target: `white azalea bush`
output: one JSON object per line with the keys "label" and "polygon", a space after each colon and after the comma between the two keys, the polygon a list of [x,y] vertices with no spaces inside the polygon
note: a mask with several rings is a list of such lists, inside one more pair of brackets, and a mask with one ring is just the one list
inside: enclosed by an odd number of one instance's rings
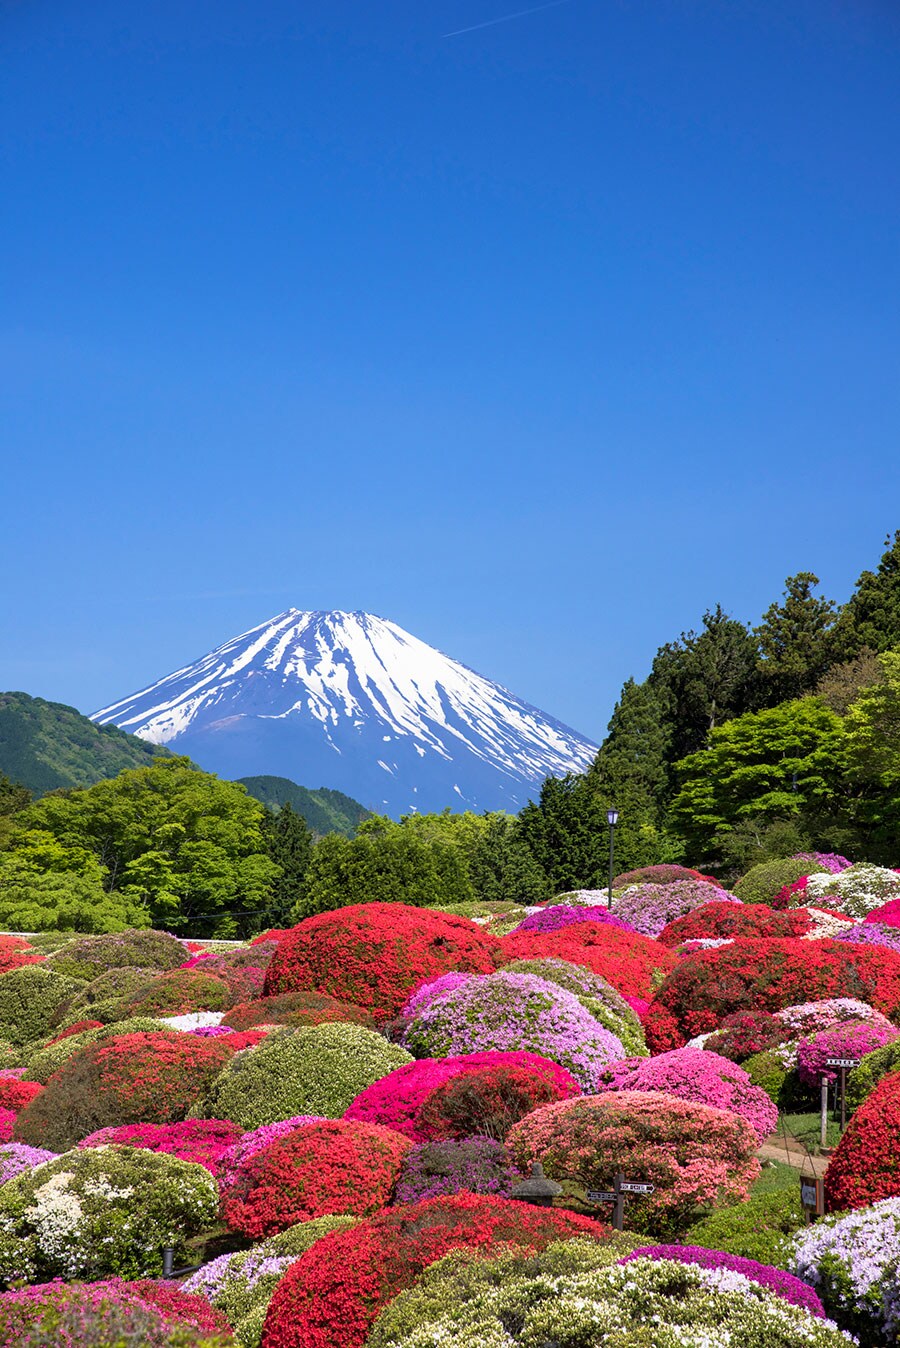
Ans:
{"label": "white azalea bush", "polygon": [[900,1326],[900,1197],[894,1197],[852,1212],[824,1218],[795,1237],[791,1271],[815,1288],[828,1312],[850,1326],[864,1344],[897,1342]]}
{"label": "white azalea bush", "polygon": [[203,1166],[143,1149],[118,1146],[104,1146],[67,1153],[21,1173],[0,1186],[0,1284],[7,1286],[22,1281],[34,1284],[56,1278],[93,1280],[115,1275],[130,1279],[158,1275],[162,1270],[162,1248],[174,1246],[177,1260],[186,1258],[185,1240],[211,1226],[216,1220],[219,1196],[214,1178]]}
{"label": "white azalea bush", "polygon": [[530,1258],[511,1252],[496,1259],[476,1261],[460,1251],[429,1267],[416,1287],[402,1293],[380,1313],[366,1348],[529,1348],[705,1348],[845,1348],[853,1341],[831,1321],[814,1317],[736,1271],[640,1257],[626,1264],[616,1264],[617,1251],[581,1240],[550,1246],[545,1255]]}
{"label": "white azalea bush", "polygon": [[858,863],[836,874],[823,873],[810,875],[803,897],[804,904],[837,909],[851,917],[863,919],[868,913],[900,895],[900,874],[890,869],[865,863]]}

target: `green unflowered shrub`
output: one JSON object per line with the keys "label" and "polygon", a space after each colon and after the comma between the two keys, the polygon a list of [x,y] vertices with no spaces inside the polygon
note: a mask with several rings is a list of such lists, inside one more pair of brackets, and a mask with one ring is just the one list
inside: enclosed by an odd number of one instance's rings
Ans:
{"label": "green unflowered shrub", "polygon": [[155,976],[123,998],[123,1009],[130,1015],[165,1016],[187,1014],[200,1011],[223,1011],[232,999],[229,987],[223,978],[196,969],[178,969]]}
{"label": "green unflowered shrub", "polygon": [[58,972],[88,981],[112,969],[131,967],[161,971],[176,968],[186,960],[187,952],[184,945],[168,933],[152,930],[132,929],[123,932],[82,938],[69,943],[49,958],[48,963]]}
{"label": "green unflowered shrub", "polygon": [[856,1110],[874,1090],[885,1076],[900,1070],[900,1038],[864,1055],[854,1070],[847,1075],[847,1100],[849,1109]]}
{"label": "green unflowered shrub", "polygon": [[733,892],[742,902],[769,904],[782,888],[793,883],[801,877],[825,871],[824,867],[810,861],[786,858],[759,863],[744,874],[734,887]]}
{"label": "green unflowered shrub", "polygon": [[77,990],[60,1005],[54,1017],[54,1026],[62,1028],[79,1020],[89,1018],[108,1023],[123,1019],[130,1014],[125,1003],[128,996],[147,983],[153,976],[153,971],[139,968],[124,968],[111,970],[100,975],[88,983],[77,986]]}
{"label": "green unflowered shrub", "polygon": [[789,1109],[799,1101],[803,1094],[796,1072],[786,1066],[778,1049],[769,1049],[752,1055],[741,1064],[753,1083],[763,1089],[781,1110]]}
{"label": "green unflowered shrub", "polygon": [[17,1046],[47,1037],[50,1031],[54,1015],[61,1003],[73,993],[77,986],[75,981],[39,964],[11,970],[0,976],[0,1036]]}
{"label": "green unflowered shrub", "polygon": [[143,1149],[109,1146],[70,1152],[16,1176],[0,1187],[0,1281],[7,1286],[20,1280],[33,1283],[56,1278],[89,1280],[114,1275],[128,1278],[160,1275],[163,1246],[174,1246],[178,1263],[187,1256],[185,1241],[214,1223],[219,1197],[214,1179],[203,1166]]}
{"label": "green unflowered shrub", "polygon": [[787,1270],[792,1269],[793,1249],[792,1234],[806,1225],[806,1215],[800,1206],[799,1182],[794,1190],[781,1190],[752,1197],[740,1205],[719,1210],[693,1226],[683,1236],[684,1243],[721,1251]]}
{"label": "green unflowered shrub", "polygon": [[334,1022],[296,1029],[276,1031],[256,1047],[237,1054],[222,1071],[193,1113],[201,1117],[231,1119],[247,1130],[296,1115],[317,1115],[338,1119],[361,1091],[398,1067],[412,1061],[411,1054],[372,1031],[350,1022]]}

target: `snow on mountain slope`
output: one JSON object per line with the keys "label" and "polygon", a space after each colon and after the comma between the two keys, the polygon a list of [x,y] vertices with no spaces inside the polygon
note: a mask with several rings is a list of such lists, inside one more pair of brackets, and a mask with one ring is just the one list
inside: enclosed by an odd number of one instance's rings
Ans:
{"label": "snow on mountain slope", "polygon": [[303,612],[291,608],[129,697],[93,713],[93,717],[190,756],[200,765],[227,777],[270,774],[345,791],[373,808],[393,814],[409,810],[521,808],[546,776],[585,770],[597,750],[591,741],[384,619],[360,612]]}

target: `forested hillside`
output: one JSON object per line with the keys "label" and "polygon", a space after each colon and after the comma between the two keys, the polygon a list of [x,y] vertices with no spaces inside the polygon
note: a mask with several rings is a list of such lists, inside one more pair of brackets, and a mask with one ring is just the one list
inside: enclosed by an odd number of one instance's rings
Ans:
{"label": "forested hillside", "polygon": [[371,811],[352,798],[341,792],[323,787],[316,789],[306,788],[287,778],[275,776],[250,776],[237,779],[251,795],[272,810],[277,811],[287,804],[304,819],[311,830],[318,835],[334,832],[351,837],[360,823],[371,815]]}

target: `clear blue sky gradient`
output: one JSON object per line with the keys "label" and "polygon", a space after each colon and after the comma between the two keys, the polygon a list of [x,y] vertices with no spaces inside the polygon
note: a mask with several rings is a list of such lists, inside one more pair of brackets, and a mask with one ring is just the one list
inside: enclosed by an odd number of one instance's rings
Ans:
{"label": "clear blue sky gradient", "polygon": [[645,674],[654,651],[716,604],[754,620],[793,571],[812,568],[840,599],[900,521],[900,168],[900,10],[883,0],[574,0],[455,37],[442,36],[529,7],[521,0],[10,0],[0,10],[2,545],[0,683],[94,710],[286,607],[366,609],[388,617],[593,737],[601,738],[622,679]]}

